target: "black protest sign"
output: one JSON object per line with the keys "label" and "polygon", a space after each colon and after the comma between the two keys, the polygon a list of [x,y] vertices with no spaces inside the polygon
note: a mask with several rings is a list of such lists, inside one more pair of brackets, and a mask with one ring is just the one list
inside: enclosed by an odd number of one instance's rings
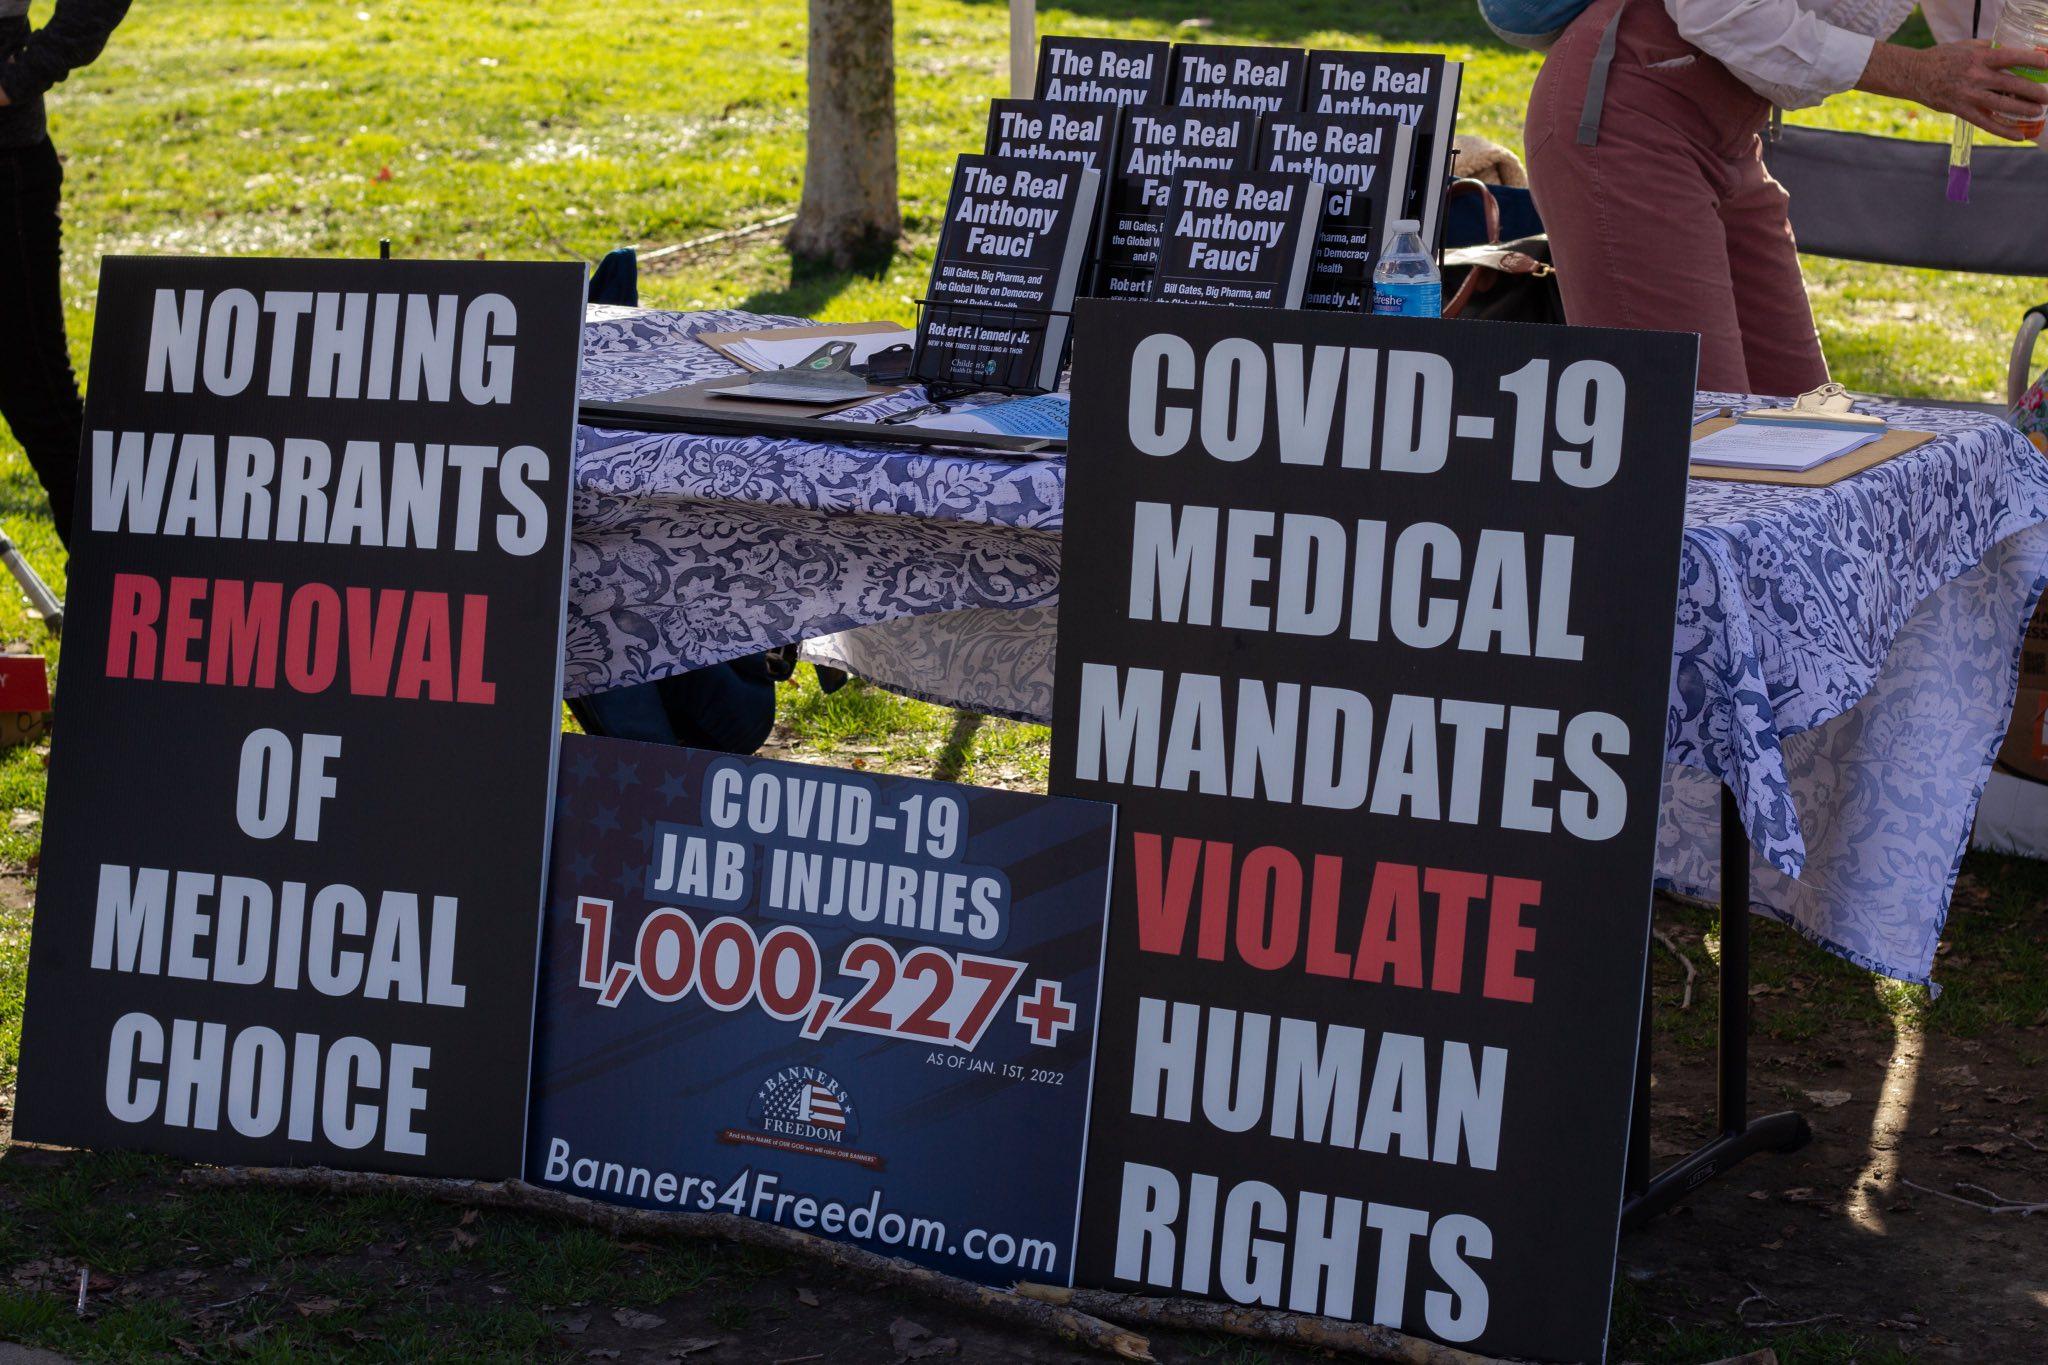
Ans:
{"label": "black protest sign", "polygon": [[1052,790],[1121,805],[1078,1280],[1137,1293],[1178,1292],[1385,1324],[1496,1354],[1574,1360],[1603,1354],[1646,949],[1696,339],[1665,334],[1101,302],[1081,305],[1063,570],[1058,656]]}
{"label": "black protest sign", "polygon": [[31,959],[16,1136],[43,1142],[144,1149],[219,1162],[330,1165],[430,1174],[507,1177],[521,1171],[536,953],[559,712],[559,666],[583,278],[577,265],[117,258],[102,267],[68,599],[70,632],[60,689]]}

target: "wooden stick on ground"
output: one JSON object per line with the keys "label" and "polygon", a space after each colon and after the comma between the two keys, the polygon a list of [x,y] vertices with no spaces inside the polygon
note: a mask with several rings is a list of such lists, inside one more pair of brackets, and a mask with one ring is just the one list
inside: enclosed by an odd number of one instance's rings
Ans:
{"label": "wooden stick on ground", "polygon": [[1675,940],[1663,930],[1657,929],[1652,931],[1655,940],[1673,954],[1685,970],[1684,992],[1680,1010],[1687,1011],[1692,1007],[1695,981],[1698,974],[1698,968]]}
{"label": "wooden stick on ground", "polygon": [[519,1181],[481,1182],[302,1168],[201,1167],[183,1172],[183,1183],[202,1188],[268,1187],[324,1193],[409,1193],[449,1203],[552,1215],[612,1233],[645,1238],[715,1238],[803,1256],[897,1287],[907,1288],[990,1318],[1043,1331],[1131,1361],[1153,1361],[1147,1338],[1067,1306],[990,1288],[794,1229],[726,1213],[672,1212],[617,1207]]}
{"label": "wooden stick on ground", "polygon": [[1016,1293],[1115,1322],[1184,1330],[1222,1333],[1300,1347],[1333,1351],[1400,1365],[1507,1365],[1502,1361],[1417,1338],[1384,1326],[1189,1298],[1140,1297],[1099,1290],[1021,1283]]}
{"label": "wooden stick on ground", "polygon": [[797,216],[794,212],[779,215],[758,222],[716,232],[693,239],[637,254],[642,264],[723,241],[749,236],[793,222]]}
{"label": "wooden stick on ground", "polygon": [[1909,1180],[1903,1180],[1901,1184],[1918,1191],[1994,1214],[2016,1213],[2024,1218],[2038,1213],[2048,1213],[2048,1201],[2020,1201],[2012,1200],[1980,1185],[1957,1181],[1954,1188],[1958,1190],[1974,1190],[1991,1196],[1996,1202],[1988,1202],[1930,1188]]}

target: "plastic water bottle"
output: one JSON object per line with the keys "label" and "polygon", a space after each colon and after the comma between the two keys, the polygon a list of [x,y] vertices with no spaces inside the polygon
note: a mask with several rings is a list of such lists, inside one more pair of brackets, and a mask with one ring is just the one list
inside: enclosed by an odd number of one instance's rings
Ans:
{"label": "plastic water bottle", "polygon": [[1420,237],[1420,223],[1414,219],[1398,219],[1391,224],[1392,244],[1382,255],[1373,272],[1372,310],[1374,314],[1433,318],[1441,316],[1441,277],[1432,254],[1425,249]]}

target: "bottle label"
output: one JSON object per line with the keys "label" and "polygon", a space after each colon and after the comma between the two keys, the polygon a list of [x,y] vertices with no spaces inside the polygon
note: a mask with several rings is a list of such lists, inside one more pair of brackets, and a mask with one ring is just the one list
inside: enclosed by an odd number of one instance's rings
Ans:
{"label": "bottle label", "polygon": [[1374,283],[1372,312],[1377,315],[1428,317],[1441,317],[1441,284],[1436,281],[1421,281],[1409,282],[1388,281]]}

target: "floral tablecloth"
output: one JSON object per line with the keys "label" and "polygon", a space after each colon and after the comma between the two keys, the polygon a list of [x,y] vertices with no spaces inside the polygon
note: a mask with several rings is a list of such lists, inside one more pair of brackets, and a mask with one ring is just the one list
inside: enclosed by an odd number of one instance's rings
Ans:
{"label": "floral tablecloth", "polygon": [[[1829,489],[1694,480],[1689,489],[1667,734],[1668,782],[1660,832],[1660,877],[1670,887],[1712,895],[1717,874],[1717,786],[1735,790],[1753,847],[1756,906],[1851,960],[1900,979],[1926,982],[1972,816],[2015,693],[2019,636],[2048,572],[2048,461],[2010,426],[1965,412],[1872,405],[1898,425],[1937,432],[1939,440]],[[871,679],[935,701],[1035,720],[1049,714],[1065,463],[980,458],[739,436],[658,435],[582,428],[579,437],[566,674],[572,696],[628,685],[794,641]],[[735,368],[691,338],[696,332],[798,319],[595,307],[587,328],[582,390],[587,398],[629,398]]]}

